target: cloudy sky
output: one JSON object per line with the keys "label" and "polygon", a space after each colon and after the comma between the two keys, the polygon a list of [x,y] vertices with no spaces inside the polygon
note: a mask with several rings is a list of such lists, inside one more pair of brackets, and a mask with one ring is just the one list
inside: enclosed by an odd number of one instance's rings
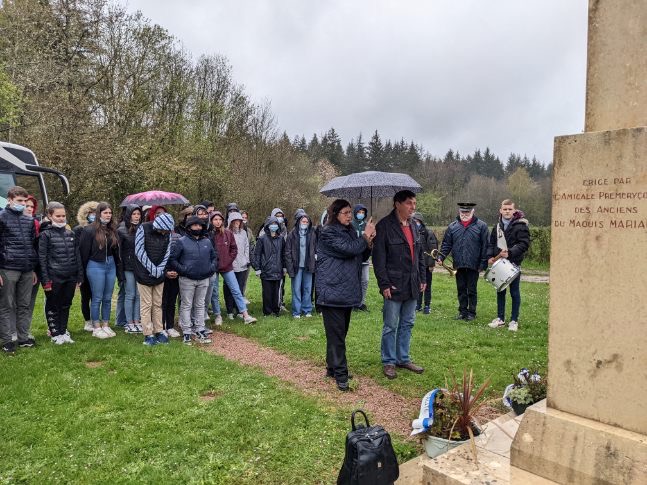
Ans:
{"label": "cloudy sky", "polygon": [[254,101],[270,101],[279,126],[291,136],[304,134],[307,139],[334,126],[345,144],[361,132],[366,141],[377,128],[383,139],[413,139],[433,155],[442,155],[451,147],[465,153],[488,146],[504,160],[510,152],[535,155],[544,162],[552,159],[553,136],[582,132],[584,123],[587,13],[587,0],[248,0],[128,0],[128,10],[141,10],[145,16],[169,30],[192,54],[224,54],[232,62],[235,80],[244,85]]}

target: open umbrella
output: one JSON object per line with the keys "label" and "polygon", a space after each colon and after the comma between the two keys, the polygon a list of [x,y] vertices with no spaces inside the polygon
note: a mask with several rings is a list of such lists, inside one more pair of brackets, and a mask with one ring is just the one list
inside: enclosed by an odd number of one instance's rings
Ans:
{"label": "open umbrella", "polygon": [[132,204],[140,206],[147,205],[182,205],[189,204],[189,201],[182,195],[177,193],[154,190],[129,195],[124,199],[120,205],[122,207]]}
{"label": "open umbrella", "polygon": [[374,171],[365,171],[367,172],[354,173],[349,175],[337,177],[332,180],[321,189],[320,193],[330,197],[353,199],[371,198],[371,207],[373,198],[387,197],[391,197],[401,190],[410,190],[415,193],[421,191],[422,187],[410,176],[406,174]]}

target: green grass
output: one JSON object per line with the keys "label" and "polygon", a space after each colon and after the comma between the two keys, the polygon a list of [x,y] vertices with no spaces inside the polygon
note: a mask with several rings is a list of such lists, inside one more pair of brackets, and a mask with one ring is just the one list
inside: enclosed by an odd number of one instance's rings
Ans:
{"label": "green grass", "polygon": [[[60,482],[95,483],[333,483],[342,461],[344,439],[347,431],[349,410],[329,407],[258,371],[240,366],[195,348],[183,346],[176,340],[167,346],[143,347],[141,336],[120,334],[114,339],[98,341],[82,331],[78,306],[73,307],[72,335],[77,344],[60,346],[51,345],[45,335],[41,301],[34,315],[33,330],[40,345],[35,349],[20,349],[14,357],[0,356],[0,414],[3,420],[3,436],[0,442],[0,482],[35,483]],[[399,458],[402,462],[418,454],[417,448],[394,437]],[[203,400],[200,396],[210,391],[215,399]],[[99,367],[88,367],[87,362],[99,362]]]}
{"label": "green grass", "polygon": [[[367,303],[371,313],[353,312],[347,340],[347,358],[352,372],[373,377],[382,385],[405,396],[421,397],[429,390],[444,385],[446,377],[453,373],[460,374],[463,368],[473,368],[477,379],[493,378],[490,395],[500,395],[521,367],[546,368],[547,354],[548,284],[521,283],[522,302],[519,332],[513,333],[504,328],[493,330],[486,325],[496,316],[496,290],[483,280],[479,279],[477,319],[472,322],[456,321],[457,301],[455,282],[444,270],[436,270],[433,279],[432,310],[430,315],[417,314],[411,344],[411,358],[426,369],[424,374],[417,375],[404,371],[398,373],[398,378],[390,381],[383,377],[380,356],[380,347],[382,324],[382,298],[378,293],[375,278],[371,274]],[[249,337],[292,356],[325,365],[325,335],[321,316],[296,320],[287,315],[276,318],[260,318],[257,325],[249,326],[238,323],[226,324],[225,330]],[[251,311],[260,314],[261,297],[257,278],[252,275],[249,281],[248,298],[254,302],[250,306]],[[289,278],[286,293],[286,305],[290,302]],[[507,307],[508,317],[511,303],[508,295]]]}

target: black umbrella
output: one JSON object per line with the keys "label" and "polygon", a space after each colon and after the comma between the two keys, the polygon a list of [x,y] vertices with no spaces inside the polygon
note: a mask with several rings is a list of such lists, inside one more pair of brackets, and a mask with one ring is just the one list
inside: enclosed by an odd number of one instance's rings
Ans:
{"label": "black umbrella", "polygon": [[320,193],[330,197],[353,199],[371,198],[371,214],[373,211],[373,198],[388,197],[393,197],[399,190],[410,190],[415,193],[420,192],[423,188],[412,177],[406,174],[374,171],[368,171],[337,177],[332,180],[321,189]]}

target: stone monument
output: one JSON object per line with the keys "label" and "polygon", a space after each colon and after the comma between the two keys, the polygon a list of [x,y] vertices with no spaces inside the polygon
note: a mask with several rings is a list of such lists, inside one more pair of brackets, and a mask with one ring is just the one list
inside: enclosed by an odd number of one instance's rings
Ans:
{"label": "stone monument", "polygon": [[511,447],[511,479],[513,483],[647,484],[647,307],[644,302],[647,298],[647,0],[590,0],[585,133],[555,138],[550,289],[548,395],[546,407],[534,406],[527,411]]}

